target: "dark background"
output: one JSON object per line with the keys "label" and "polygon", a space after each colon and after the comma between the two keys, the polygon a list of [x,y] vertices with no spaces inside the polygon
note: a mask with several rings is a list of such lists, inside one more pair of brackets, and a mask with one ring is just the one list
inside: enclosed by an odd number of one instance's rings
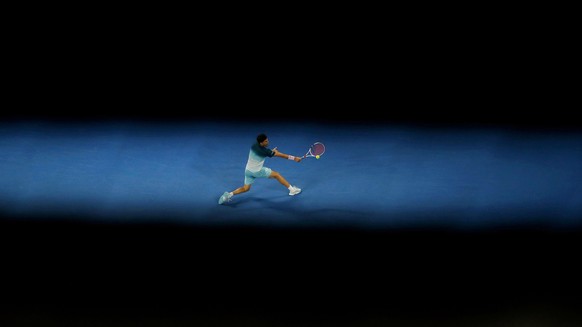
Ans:
{"label": "dark background", "polygon": [[[401,230],[202,228],[167,225],[84,224],[74,222],[76,217],[55,217],[49,221],[31,217],[25,223],[3,215],[0,228],[3,269],[3,319],[15,325],[91,321],[96,325],[138,321],[179,325],[194,322],[236,325],[247,321],[259,326],[273,323],[355,325],[377,322],[420,324],[432,322],[470,324],[525,319],[551,324],[579,321],[580,289],[578,264],[581,230],[554,231],[530,228],[462,232],[446,230]],[[549,66],[530,33],[516,33],[494,38],[479,29],[459,34],[425,28],[413,31],[362,34],[347,28],[340,33],[283,31],[269,36],[249,32],[172,34],[141,33],[85,30],[81,33],[56,33],[63,30],[32,30],[27,45],[12,52],[19,63],[7,91],[13,100],[2,114],[2,121],[36,120],[47,121],[130,120],[163,121],[205,120],[245,122],[259,120],[271,125],[315,121],[326,124],[371,124],[412,124],[435,128],[461,126],[530,129],[546,134],[558,130],[581,130],[582,124],[573,111],[580,106],[570,101],[573,87],[555,76],[561,65],[557,60]]]}

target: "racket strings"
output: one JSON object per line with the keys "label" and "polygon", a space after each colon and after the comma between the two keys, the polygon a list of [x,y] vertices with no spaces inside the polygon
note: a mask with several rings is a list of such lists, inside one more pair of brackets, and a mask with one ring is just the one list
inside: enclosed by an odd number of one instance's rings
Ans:
{"label": "racket strings", "polygon": [[310,152],[314,155],[322,155],[325,151],[325,147],[322,143],[318,143],[316,144],[315,144],[311,147]]}

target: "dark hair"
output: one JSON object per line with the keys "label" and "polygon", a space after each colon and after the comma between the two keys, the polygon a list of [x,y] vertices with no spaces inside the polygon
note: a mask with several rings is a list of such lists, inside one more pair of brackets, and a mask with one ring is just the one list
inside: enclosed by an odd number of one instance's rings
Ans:
{"label": "dark hair", "polygon": [[259,143],[261,143],[268,138],[267,137],[263,132],[261,135],[260,133],[257,137],[258,144]]}

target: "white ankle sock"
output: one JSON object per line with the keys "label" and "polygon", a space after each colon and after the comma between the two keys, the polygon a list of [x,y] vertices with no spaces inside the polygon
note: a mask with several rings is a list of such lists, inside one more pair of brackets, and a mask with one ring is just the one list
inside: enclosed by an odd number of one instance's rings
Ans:
{"label": "white ankle sock", "polygon": [[234,196],[233,192],[229,192],[229,194],[232,198],[233,194]]}
{"label": "white ankle sock", "polygon": [[290,191],[294,188],[291,184],[288,188]]}

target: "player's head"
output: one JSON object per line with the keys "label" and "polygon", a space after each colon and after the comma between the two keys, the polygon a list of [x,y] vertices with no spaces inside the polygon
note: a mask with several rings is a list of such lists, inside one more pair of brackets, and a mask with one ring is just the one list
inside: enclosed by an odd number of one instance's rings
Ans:
{"label": "player's head", "polygon": [[267,134],[262,133],[257,136],[257,142],[262,146],[267,146],[268,144],[268,139],[266,135]]}

